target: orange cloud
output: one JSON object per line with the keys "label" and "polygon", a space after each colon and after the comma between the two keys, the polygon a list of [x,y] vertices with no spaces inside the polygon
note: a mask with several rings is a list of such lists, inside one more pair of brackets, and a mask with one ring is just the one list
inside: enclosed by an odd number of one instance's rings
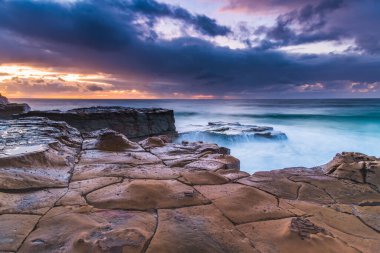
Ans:
{"label": "orange cloud", "polygon": [[17,65],[0,65],[0,92],[11,98],[63,98],[94,99],[98,98],[111,99],[147,99],[156,98],[155,94],[150,94],[149,92],[133,88],[121,89],[114,86],[112,82],[122,82],[124,81],[110,75],[102,73],[89,74],[77,73],[70,73],[58,71],[50,68],[40,68],[31,66]]}

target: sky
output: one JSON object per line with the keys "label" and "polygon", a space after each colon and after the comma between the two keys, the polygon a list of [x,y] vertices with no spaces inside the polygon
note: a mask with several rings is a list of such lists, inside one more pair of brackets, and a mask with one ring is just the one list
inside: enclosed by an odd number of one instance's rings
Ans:
{"label": "sky", "polygon": [[374,0],[138,0],[0,0],[0,93],[11,98],[75,98],[124,99],[186,98],[202,99],[225,98],[380,98],[380,0]]}

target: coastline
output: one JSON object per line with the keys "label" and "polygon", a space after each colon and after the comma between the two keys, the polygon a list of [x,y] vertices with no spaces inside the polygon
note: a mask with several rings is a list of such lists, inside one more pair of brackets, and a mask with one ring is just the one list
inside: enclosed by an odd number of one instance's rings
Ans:
{"label": "coastline", "polygon": [[240,171],[239,160],[229,154],[229,150],[213,144],[198,142],[171,143],[166,136],[153,136],[139,142],[133,142],[120,133],[110,130],[99,130],[89,133],[82,133],[65,123],[39,118],[27,118],[14,120],[1,121],[1,138],[5,140],[0,157],[0,214],[2,251],[18,252],[230,252],[376,252],[380,247],[380,225],[377,218],[380,212],[380,159],[356,153],[341,153],[325,166],[312,168],[292,168],[254,173],[253,175]]}

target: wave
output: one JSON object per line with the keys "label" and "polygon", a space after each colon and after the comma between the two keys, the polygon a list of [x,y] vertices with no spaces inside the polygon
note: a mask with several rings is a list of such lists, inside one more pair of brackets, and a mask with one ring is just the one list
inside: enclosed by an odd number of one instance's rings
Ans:
{"label": "wave", "polygon": [[201,141],[215,143],[222,145],[228,145],[234,143],[241,143],[262,142],[285,141],[287,140],[287,136],[282,133],[278,133],[274,135],[273,134],[270,138],[263,136],[243,133],[241,134],[232,135],[215,133],[211,132],[201,131],[192,131],[190,132],[180,133],[177,141],[179,142],[183,140],[190,141]]}
{"label": "wave", "polygon": [[285,120],[296,119],[300,119],[321,120],[363,120],[380,121],[380,114],[378,113],[369,114],[349,115],[338,115],[316,114],[284,114],[274,113],[272,114],[246,114],[232,115],[230,116],[236,117],[257,118],[281,119],[287,119]]}
{"label": "wave", "polygon": [[175,116],[192,116],[201,115],[201,113],[195,112],[176,112],[175,110]]}
{"label": "wave", "polygon": [[380,121],[380,113],[355,114],[349,115],[344,115],[322,114],[299,114],[273,113],[259,114],[239,113],[235,114],[225,113],[210,113],[188,112],[179,112],[174,114],[177,116],[199,116],[203,115],[205,116],[209,115],[218,116],[227,116],[237,118],[247,118],[270,119],[277,119],[290,120],[294,119],[303,120],[332,120],[353,121],[365,120],[372,121]]}

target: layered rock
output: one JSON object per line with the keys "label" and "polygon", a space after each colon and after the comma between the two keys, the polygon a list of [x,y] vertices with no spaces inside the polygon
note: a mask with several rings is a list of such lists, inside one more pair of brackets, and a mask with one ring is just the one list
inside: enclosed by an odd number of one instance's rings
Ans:
{"label": "layered rock", "polygon": [[9,103],[8,99],[0,94],[0,119],[11,119],[13,115],[15,115],[29,112],[31,108],[27,104],[23,103],[19,104],[20,103]]}
{"label": "layered rock", "polygon": [[83,134],[68,125],[41,118],[32,118],[0,122],[1,145],[0,162],[0,252],[195,252],[259,252],[263,253],[284,252],[377,252],[380,248],[380,226],[379,159],[356,153],[345,153],[337,155],[333,161],[324,166],[315,168],[294,168],[256,173],[252,175],[239,171],[239,160],[229,155],[229,150],[213,144],[198,142],[170,143],[166,136],[152,137],[136,143],[121,134],[111,130],[104,130]]}
{"label": "layered rock", "polygon": [[65,111],[31,111],[16,117],[45,117],[57,121],[63,121],[83,132],[89,132],[107,128],[121,133],[125,135],[129,138],[139,138],[163,134],[172,134],[176,133],[174,115],[173,111],[171,110],[157,108],[149,109],[137,109],[131,108],[114,106],[116,107],[100,107],[82,108]]}

